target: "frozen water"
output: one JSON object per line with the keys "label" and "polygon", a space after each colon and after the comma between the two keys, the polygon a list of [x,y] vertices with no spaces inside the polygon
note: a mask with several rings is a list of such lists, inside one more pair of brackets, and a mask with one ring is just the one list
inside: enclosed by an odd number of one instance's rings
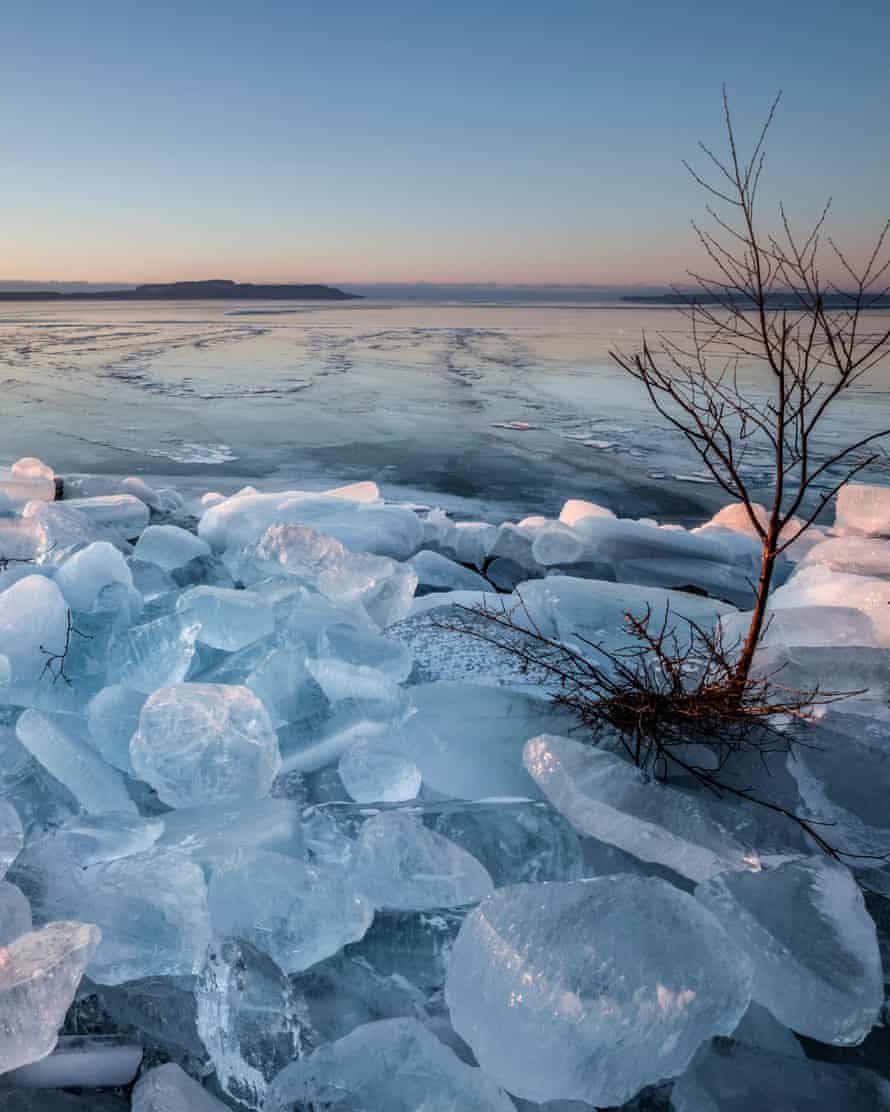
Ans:
{"label": "frozen water", "polygon": [[178,584],[170,575],[162,570],[158,565],[130,557],[128,563],[133,579],[134,588],[140,592],[146,605],[178,590]]}
{"label": "frozen water", "polygon": [[419,685],[410,689],[416,712],[405,723],[395,742],[420,769],[425,786],[443,795],[466,799],[481,799],[494,796],[535,796],[539,794],[522,765],[522,750],[526,739],[545,730],[567,729],[574,723],[569,715],[545,700],[505,688],[466,683],[439,682]]}
{"label": "frozen water", "polygon": [[115,547],[106,541],[96,541],[65,560],[56,574],[55,580],[70,607],[75,610],[86,612],[93,610],[100,592],[108,585],[118,583],[131,588],[133,584],[132,575],[123,556]]}
{"label": "frozen water", "polygon": [[581,519],[590,517],[609,518],[615,518],[614,512],[602,506],[580,499],[568,499],[564,504],[559,515],[559,521],[568,526],[573,526]]}
{"label": "frozen water", "polygon": [[140,1078],[133,1091],[131,1112],[226,1112],[227,1106],[217,1099],[173,1062],[150,1069]]}
{"label": "frozen water", "polygon": [[424,550],[411,557],[409,562],[414,568],[417,574],[419,586],[430,590],[487,590],[490,585],[481,575],[437,552]]}
{"label": "frozen water", "polygon": [[118,485],[118,490],[124,494],[130,494],[144,502],[151,510],[161,511],[163,507],[163,502],[158,492],[142,479],[135,476],[123,478]]}
{"label": "frozen water", "polygon": [[526,768],[551,802],[580,832],[616,846],[642,860],[663,865],[697,882],[727,870],[746,870],[759,867],[756,853],[742,844],[719,819],[719,810],[702,798],[654,781],[620,756],[561,736],[543,735],[528,741],[524,756]]}
{"label": "frozen water", "polygon": [[[376,969],[366,951],[365,940],[292,979],[295,1001],[301,1021],[300,1035],[304,1058],[308,1051],[341,1038],[363,1024],[400,1017],[417,1017],[425,1023],[445,1023],[440,990],[429,992],[418,987],[401,973],[383,974]],[[385,913],[376,917],[372,932],[378,929],[380,920],[388,918]]]}
{"label": "frozen water", "polygon": [[456,522],[446,534],[441,544],[443,553],[461,564],[474,566],[480,570],[484,567],[498,534],[497,526],[482,522]]}
{"label": "frozen water", "polygon": [[424,826],[419,817],[395,811],[387,811],[367,820],[362,827],[355,850],[354,864],[356,883],[376,907],[397,910],[422,910],[457,906],[477,901],[490,893],[494,887],[489,874],[473,856],[442,835]]}
{"label": "frozen water", "polygon": [[[10,860],[9,883],[0,882],[0,948],[47,920],[91,920],[104,932],[70,1022],[110,1031],[132,1023],[153,1064],[169,1055],[199,1080],[215,1069],[224,1100],[260,1110],[271,1079],[291,1064],[309,1074],[314,1057],[391,1020],[411,1020],[476,1081],[514,1087],[518,1102],[608,1104],[675,1073],[713,1033],[803,1062],[790,1026],[824,1040],[856,1041],[878,1017],[880,969],[870,922],[844,870],[817,859],[818,885],[785,883],[807,845],[803,833],[692,789],[654,784],[606,746],[599,752],[560,738],[576,721],[549,700],[550,678],[449,625],[485,622],[455,605],[527,606],[547,637],[615,649],[626,643],[623,613],[671,612],[734,635],[750,616],[680,585],[745,605],[759,544],[732,506],[699,529],[617,518],[593,503],[567,502],[558,521],[539,513],[501,523],[453,522],[440,509],[382,503],[373,483],[327,492],[193,496],[187,500],[158,481],[74,478],[64,486],[84,503],[0,500],[0,556],[28,555],[39,563],[0,570],[0,719],[0,866]],[[870,689],[829,712],[770,778],[740,757],[736,774],[804,816],[833,821],[832,840],[854,852],[887,852],[890,828],[883,811],[890,686],[890,627],[882,592],[890,580],[889,542],[843,526],[830,540],[816,532],[794,546],[798,575],[782,586],[756,667],[784,664],[783,683]],[[395,1107],[412,1100],[402,1074],[393,1090],[375,1054],[349,1058],[337,1104]],[[718,915],[690,896],[695,884],[731,893],[732,911]],[[481,1106],[474,1091],[445,1089],[442,1110]],[[440,1082],[421,1067],[423,1099],[438,1109]],[[64,678],[46,663],[66,651]],[[876,868],[864,883],[890,892]],[[749,1003],[748,966],[755,996],[777,1011]],[[486,589],[493,582],[519,591],[506,597]],[[749,928],[761,944],[732,941]]]}
{"label": "frozen water", "polygon": [[749,1007],[732,1036],[733,1041],[787,1056],[803,1058],[805,1054],[801,1044],[792,1032],[777,1021],[768,1009],[752,1001]]}
{"label": "frozen water", "polygon": [[[59,1087],[92,1089],[125,1086],[132,1082],[143,1058],[143,1049],[139,1044],[114,1035],[85,1036],[73,1035],[61,1035],[52,1053],[38,1062],[28,1064],[6,1074],[2,1080],[16,1088],[29,1087],[45,1092]],[[94,1112],[101,1112],[102,1104]]]}
{"label": "frozen water", "polygon": [[800,793],[802,815],[817,822],[830,824],[830,839],[846,852],[884,857],[890,849],[890,816],[884,803],[890,787],[890,747],[888,743],[889,725],[858,714],[829,714],[823,721],[807,728],[788,760],[788,768],[796,780]]}
{"label": "frozen water", "polygon": [[[768,615],[768,621],[759,643],[759,647],[781,646],[792,648],[808,646],[836,646],[843,645],[877,647],[875,627],[868,615],[858,609],[840,606],[804,605],[771,610]],[[751,611],[726,614],[720,622],[724,646],[729,647],[742,644],[752,617]]]}
{"label": "frozen water", "polygon": [[676,1112],[750,1112],[754,1109],[784,1109],[811,1112],[884,1112],[890,1108],[890,1083],[869,1070],[786,1056],[736,1043],[729,1044],[711,1043],[701,1047],[685,1074],[675,1084],[671,1096],[671,1108]]}
{"label": "frozen water", "polygon": [[96,524],[86,515],[71,507],[71,503],[61,502],[50,503],[38,500],[27,503],[22,511],[22,525],[37,531],[40,537],[39,552],[41,559],[53,562],[58,554],[64,554],[75,545],[86,545],[102,538],[105,531],[104,527]]}
{"label": "frozen water", "polygon": [[268,956],[233,939],[211,946],[195,987],[198,1029],[222,1089],[248,1108],[261,1108],[269,1081],[306,1050],[305,1015],[297,1004],[294,991],[287,977]]}
{"label": "frozen water", "polygon": [[286,575],[299,584],[313,587],[335,603],[362,603],[375,623],[382,628],[406,614],[417,583],[417,574],[411,565],[399,564],[385,556],[349,552],[340,541],[310,528],[298,525],[274,525],[265,531],[255,547],[241,550],[229,558],[229,565],[241,581],[253,584],[264,577]]}
{"label": "frozen water", "polygon": [[[319,722],[309,722],[302,727],[298,724],[292,731],[282,731],[282,742],[285,752],[281,769],[287,773],[311,773],[335,764],[341,755],[354,744],[363,739],[387,740],[395,746],[401,725],[409,710],[408,700],[401,688],[393,686],[390,693],[398,698],[378,700],[345,700],[339,703]],[[384,695],[387,691],[381,686],[379,692]],[[398,749],[404,751],[400,743]]]}
{"label": "frozen water", "polygon": [[266,529],[254,546],[249,545],[239,550],[227,552],[227,561],[234,574],[248,584],[269,576],[284,575],[292,576],[299,582],[314,586],[320,573],[329,568],[335,568],[349,557],[348,549],[339,541],[307,526],[296,524],[275,524]]}
{"label": "frozen water", "polygon": [[[759,536],[743,503],[737,502],[725,506],[706,523],[693,532],[708,534],[717,530],[723,531],[728,530],[745,536],[760,544]],[[803,520],[794,516],[785,527],[780,535],[780,542],[785,543],[791,542],[785,554],[790,560],[798,560],[806,554],[810,548],[819,543],[825,538],[825,533],[814,525],[809,526],[803,534],[799,535]],[[754,502],[752,508],[759,524],[765,530],[768,524],[769,514],[764,505]]]}
{"label": "frozen water", "polygon": [[133,554],[136,559],[153,564],[168,572],[183,567],[195,558],[210,555],[211,550],[206,541],[183,529],[172,525],[151,525],[144,530],[136,543]]}
{"label": "frozen water", "polygon": [[94,814],[111,811],[136,813],[136,807],[129,795],[121,774],[106,763],[80,733],[78,721],[69,715],[49,715],[30,708],[22,714],[16,725],[16,736],[52,776],[66,786],[85,811]]}
{"label": "frozen water", "polygon": [[5,881],[0,881],[0,947],[6,947],[17,938],[31,930],[32,920],[30,905],[24,894],[14,885]]}
{"label": "frozen water", "polygon": [[806,555],[799,563],[799,568],[815,565],[819,565],[829,568],[833,571],[865,576],[890,577],[890,540],[857,536],[844,536],[827,539],[809,549]]}
{"label": "frozen water", "polygon": [[428,804],[426,810],[436,814],[432,828],[474,856],[488,871],[496,887],[514,883],[577,880],[583,875],[582,847],[578,836],[566,820],[542,801],[527,801],[493,800],[488,802]]}
{"label": "frozen water", "polygon": [[199,522],[199,534],[218,551],[255,544],[270,525],[305,525],[338,539],[349,548],[403,560],[412,555],[422,543],[423,527],[417,515],[409,509],[350,500],[346,497],[293,491],[270,494],[242,494],[227,499],[209,508]]}
{"label": "frozen water", "polygon": [[25,459],[17,462],[23,466],[18,470],[18,464],[13,464],[10,469],[0,468],[0,490],[13,504],[20,504],[32,500],[52,501],[55,497],[55,485],[52,473],[41,473],[40,469],[28,465],[40,464],[38,460]]}
{"label": "frozen water", "polygon": [[328,700],[333,704],[346,700],[357,700],[380,703],[397,707],[400,697],[398,685],[373,667],[352,664],[331,656],[307,659],[306,667]]}
{"label": "frozen water", "polygon": [[210,937],[206,887],[201,868],[182,853],[154,847],[145,852],[98,862],[85,868],[73,854],[77,846],[72,840],[47,837],[29,845],[16,867],[15,879],[30,897],[35,921],[39,922],[69,916],[79,909],[101,928],[102,940],[89,965],[89,976],[99,983],[113,985],[147,976],[194,974],[199,968]]}
{"label": "frozen water", "polygon": [[53,469],[41,460],[35,457],[23,457],[12,464],[10,470],[14,477],[22,479],[41,479],[53,481],[55,477]]}
{"label": "frozen water", "polygon": [[335,953],[348,943],[359,940],[366,933],[373,917],[373,908],[364,895],[355,889],[360,877],[332,867],[317,867],[273,852],[251,851],[240,853],[217,867],[209,887],[209,905],[213,930],[220,937],[235,937],[268,954],[284,973],[296,973]]}
{"label": "frozen water", "polygon": [[834,571],[822,564],[812,564],[801,568],[787,583],[771,593],[769,606],[774,610],[790,607],[813,606],[837,606],[858,609],[867,615],[873,624],[879,645],[890,647],[890,580]]}
{"label": "frozen water", "polygon": [[45,1057],[55,1046],[59,1027],[72,1000],[85,967],[100,941],[100,931],[94,926],[78,922],[52,922],[40,929],[22,935],[0,950],[0,1074]]}
{"label": "frozen water", "polygon": [[454,947],[447,974],[446,998],[455,1030],[469,1044],[484,1072],[513,1094],[529,1100],[578,1100],[599,1106],[621,1105],[646,1085],[681,1073],[700,1044],[714,1035],[729,1035],[736,1027],[750,1001],[750,971],[745,956],[736,951],[714,916],[688,895],[659,879],[619,876],[574,883],[512,886],[498,891],[467,916]]}
{"label": "frozen water", "polygon": [[149,523],[150,513],[148,506],[140,499],[130,494],[114,494],[66,500],[65,506],[76,511],[84,517],[95,527],[111,528],[124,539],[129,540],[137,537]]}
{"label": "frozen water", "polygon": [[890,536],[890,487],[848,483],[840,489],[837,497],[835,527],[854,533],[862,533],[878,536]]}
{"label": "frozen water", "polygon": [[314,654],[319,659],[329,658],[352,665],[373,669],[397,683],[402,683],[410,677],[413,663],[411,655],[400,641],[381,636],[374,632],[356,628],[350,624],[339,622],[328,625],[318,637]]}
{"label": "frozen water", "polygon": [[108,654],[108,679],[111,684],[120,684],[147,695],[162,687],[180,683],[186,678],[195,656],[196,626],[183,627],[178,615],[167,615],[131,628],[113,637]]}
{"label": "frozen water", "polygon": [[416,765],[396,749],[372,739],[363,739],[352,746],[339,758],[338,773],[350,797],[359,803],[382,802],[398,802],[414,799],[420,790],[421,774]]}
{"label": "frozen water", "polygon": [[129,1026],[135,1028],[148,1045],[163,1047],[173,1060],[192,1068],[202,1076],[207,1067],[206,1052],[196,1029],[195,975],[148,977],[125,982],[119,985],[98,985],[90,981],[81,986],[81,996],[92,995],[117,1031]]}
{"label": "frozen water", "polygon": [[[543,580],[530,581],[519,586],[516,591],[542,635],[572,643],[582,638],[613,650],[627,645],[630,640],[624,616],[629,612],[637,617],[643,617],[648,606],[659,623],[668,610],[674,620],[672,625],[681,641],[688,628],[684,619],[693,621],[706,628],[713,626],[719,617],[735,608],[726,603],[679,591],[563,576],[550,576]],[[516,619],[523,620],[520,612]]]}
{"label": "frozen water", "polygon": [[883,1000],[883,980],[875,927],[864,906],[862,895],[850,872],[826,857],[792,859],[757,873],[726,873],[697,886],[696,897],[715,914],[732,940],[749,957],[753,971],[752,996],[769,1009],[780,1022],[798,1032],[827,1043],[859,1044],[875,1023]]}
{"label": "frozen water", "polygon": [[[41,575],[29,575],[0,593],[0,652],[8,659],[10,671],[10,686],[17,689],[31,689],[41,681],[47,661],[47,652],[63,654],[66,646],[68,610],[64,597],[54,582]],[[14,692],[5,692],[3,702],[14,702]]]}
{"label": "frozen water", "polygon": [[153,786],[162,800],[175,808],[214,802],[224,804],[241,799],[260,798],[267,795],[281,765],[277,739],[265,707],[249,689],[240,685],[178,684],[154,691],[140,712],[139,729],[130,742],[130,756],[135,774]]}
{"label": "frozen water", "polygon": [[293,800],[272,798],[224,805],[216,804],[177,810],[164,815],[161,845],[180,850],[203,865],[212,865],[242,850],[272,850],[291,857],[304,858],[305,852],[299,806]]}
{"label": "frozen water", "polygon": [[535,537],[532,547],[532,556],[539,565],[546,567],[577,563],[584,559],[587,551],[584,541],[572,528],[560,523],[554,523],[540,530]]}
{"label": "frozen water", "polygon": [[294,1106],[322,1106],[332,1109],[384,1109],[388,1112],[455,1112],[472,1109],[476,1112],[512,1112],[514,1106],[508,1097],[481,1071],[463,1062],[415,1018],[399,1018],[364,1024],[340,1040],[317,1049],[310,1057],[286,1068],[273,1082],[263,1112],[290,1112]]}
{"label": "frozen water", "polygon": [[90,741],[106,762],[128,774],[132,772],[129,754],[130,739],[137,729],[140,711],[146,700],[144,693],[117,684],[102,688],[89,702],[86,709]]}
{"label": "frozen water", "polygon": [[16,1088],[3,1093],[3,1112],[129,1112],[129,1105],[126,1100],[111,1093],[92,1092],[87,1096],[80,1096],[61,1090],[36,1090]]}
{"label": "frozen water", "polygon": [[245,685],[265,704],[276,729],[282,725],[296,721],[311,711],[314,705],[317,689],[306,665],[307,658],[305,649],[300,646],[289,649],[271,649],[259,658],[244,680]]}
{"label": "frozen water", "polygon": [[18,814],[14,806],[6,800],[0,799],[0,880],[4,876],[12,863],[18,855],[24,843],[24,834],[22,824]]}
{"label": "frozen water", "polygon": [[228,652],[234,652],[271,634],[275,626],[274,609],[265,599],[253,592],[209,586],[196,586],[184,592],[178,597],[176,609],[183,626],[197,626],[197,640],[212,647]]}
{"label": "frozen water", "polygon": [[65,855],[81,869],[88,869],[94,865],[148,851],[158,841],[164,829],[164,821],[160,818],[145,818],[129,812],[107,812],[100,815],[76,815],[67,819],[52,831],[52,844],[60,854]]}

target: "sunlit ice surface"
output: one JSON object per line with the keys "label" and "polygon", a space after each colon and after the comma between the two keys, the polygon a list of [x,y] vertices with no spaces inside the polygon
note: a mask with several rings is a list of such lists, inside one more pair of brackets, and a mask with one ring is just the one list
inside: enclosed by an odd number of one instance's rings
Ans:
{"label": "sunlit ice surface", "polygon": [[[374,477],[391,496],[434,498],[458,514],[553,512],[557,502],[573,495],[603,502],[622,515],[648,515],[688,523],[727,500],[682,441],[653,415],[641,388],[610,361],[610,349],[635,350],[644,331],[651,342],[659,333],[682,334],[687,323],[678,309],[614,304],[427,303],[363,300],[344,303],[7,303],[0,307],[0,365],[3,371],[3,456],[12,461],[39,446],[60,472],[99,472],[173,476],[181,488],[193,477],[205,490],[209,476],[223,492],[249,482],[261,487],[298,479],[307,486],[359,477]],[[882,367],[848,395],[827,427],[828,444],[852,427],[859,437],[880,424],[890,383],[890,368]],[[747,477],[755,489],[769,480],[770,456],[764,445],[746,460]],[[769,388],[769,370],[753,363],[741,369],[755,394]],[[875,328],[888,315],[875,313]]]}

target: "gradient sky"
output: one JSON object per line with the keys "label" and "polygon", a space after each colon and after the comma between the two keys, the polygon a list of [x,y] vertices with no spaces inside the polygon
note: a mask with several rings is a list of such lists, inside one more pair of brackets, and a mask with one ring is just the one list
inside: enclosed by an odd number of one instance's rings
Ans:
{"label": "gradient sky", "polygon": [[338,0],[318,4],[299,0],[32,0],[4,4],[0,32],[0,279],[134,281],[218,276],[257,281],[332,281],[668,282],[681,279],[686,265],[698,261],[687,223],[702,203],[680,164],[700,139],[720,143],[720,83],[727,82],[743,136],[751,133],[780,86],[785,94],[771,142],[767,206],[783,195],[793,213],[810,216],[826,193],[836,197],[834,229],[855,253],[890,209],[890,4],[883,0],[750,0],[743,4],[661,0]]}

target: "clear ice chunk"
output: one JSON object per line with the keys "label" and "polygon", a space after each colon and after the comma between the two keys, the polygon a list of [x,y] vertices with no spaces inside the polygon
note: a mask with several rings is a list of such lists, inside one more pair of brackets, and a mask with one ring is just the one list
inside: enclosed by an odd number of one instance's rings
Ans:
{"label": "clear ice chunk", "polygon": [[217,1099],[173,1062],[148,1070],[140,1079],[133,1090],[131,1112],[228,1112],[227,1106]]}
{"label": "clear ice chunk", "polygon": [[257,799],[267,795],[281,766],[278,741],[265,707],[247,687],[236,685],[192,683],[160,688],[150,696],[140,712],[139,726],[130,743],[130,756],[135,775],[149,783],[170,807],[187,807],[210,803],[226,804],[242,799]]}
{"label": "clear ice chunk", "polygon": [[96,926],[72,921],[50,922],[40,929],[26,933],[0,949],[0,1074],[45,1057],[56,1044],[58,1031],[86,967],[102,936]]}
{"label": "clear ice chunk", "polygon": [[714,806],[703,798],[657,782],[614,753],[562,737],[543,735],[530,739],[525,748],[525,764],[533,778],[556,809],[581,833],[615,846],[644,861],[663,865],[697,882],[727,870],[750,870],[760,867],[756,854],[740,842],[720,820]]}
{"label": "clear ice chunk", "polygon": [[837,495],[835,526],[851,532],[879,536],[890,536],[890,487],[855,483],[847,483],[842,486]]}
{"label": "clear ice chunk", "polygon": [[130,589],[133,585],[132,574],[121,552],[107,541],[96,541],[67,558],[56,573],[55,582],[62,592],[69,606],[75,611],[88,612],[93,611],[101,591],[110,584],[121,584]]}
{"label": "clear ice chunk", "polygon": [[147,695],[162,687],[180,683],[186,678],[195,656],[196,626],[183,627],[178,616],[170,614],[131,628],[115,636],[109,647],[107,678],[110,684],[121,684]]}
{"label": "clear ice chunk", "polygon": [[185,529],[172,525],[150,525],[142,533],[133,550],[134,558],[157,566],[167,572],[183,567],[195,558],[210,555],[211,549],[208,543]]}
{"label": "clear ice chunk", "polygon": [[27,899],[18,887],[6,881],[0,881],[0,948],[7,946],[17,938],[31,930],[32,924],[31,908]]}
{"label": "clear ice chunk", "polygon": [[228,652],[234,652],[272,634],[275,626],[274,609],[264,598],[250,591],[208,586],[196,586],[184,592],[177,599],[176,610],[184,626],[198,627],[197,639],[204,644]]}
{"label": "clear ice chunk", "polygon": [[24,833],[22,823],[18,813],[13,805],[4,799],[0,799],[0,880],[3,877],[20,852],[24,843]]}
{"label": "clear ice chunk", "polygon": [[756,873],[725,873],[697,886],[695,896],[716,916],[735,945],[747,955],[753,971],[752,998],[769,1009],[780,1022],[795,1031],[828,1044],[859,1044],[875,1024],[883,1001],[883,978],[875,925],[866,910],[861,891],[847,869],[826,857],[794,858]]}
{"label": "clear ice chunk", "polygon": [[156,848],[84,867],[53,837],[28,846],[14,877],[30,897],[35,920],[42,921],[86,911],[101,930],[103,938],[89,965],[89,978],[101,984],[115,985],[145,977],[186,975],[198,972],[210,937],[206,884],[201,868],[181,852]]}
{"label": "clear ice chunk", "polygon": [[396,749],[374,739],[364,739],[351,746],[341,757],[338,766],[338,774],[351,798],[359,803],[382,802],[398,802],[414,799],[420,790],[421,774],[416,765]]}
{"label": "clear ice chunk", "polygon": [[353,866],[356,883],[376,908],[396,910],[423,910],[458,906],[478,901],[494,890],[492,880],[485,868],[470,854],[441,834],[427,828],[417,816],[396,811],[387,811],[368,819],[363,825],[356,846]]}
{"label": "clear ice chunk", "polygon": [[714,1035],[730,1035],[750,1002],[750,970],[745,956],[736,950],[714,916],[689,895],[658,879],[621,875],[580,882],[514,886],[498,890],[465,918],[448,965],[445,993],[454,1029],[469,1045],[484,1072],[513,1094],[534,1101],[577,1100],[600,1106],[622,1105],[646,1085],[682,1073],[700,1043]]}
{"label": "clear ice chunk", "polygon": [[125,540],[137,538],[149,523],[150,513],[148,506],[140,499],[130,494],[112,494],[66,500],[64,506],[74,510],[89,520],[94,527],[111,528]]}
{"label": "clear ice chunk", "polygon": [[132,773],[129,754],[130,739],[138,727],[139,714],[146,700],[146,694],[118,684],[103,687],[89,702],[86,707],[90,741],[105,761],[117,769],[128,774]]}
{"label": "clear ice chunk", "polygon": [[50,715],[30,708],[22,714],[16,723],[16,733],[19,740],[54,778],[66,786],[87,813],[98,814],[109,811],[137,813],[137,809],[129,794],[121,773],[106,763],[78,731],[78,720],[68,715]]}
{"label": "clear ice chunk", "polygon": [[[45,673],[49,653],[61,655],[65,651],[68,632],[69,609],[59,588],[53,581],[41,575],[28,575],[0,593],[0,652],[7,658],[9,665],[8,687],[30,690],[44,680],[51,684],[52,678]],[[12,702],[7,690],[2,697],[4,703]]]}
{"label": "clear ice chunk", "polygon": [[435,590],[486,590],[490,588],[489,582],[476,572],[458,563],[439,553],[429,550],[424,550],[411,557],[409,562],[417,572],[418,584],[422,587]]}
{"label": "clear ice chunk", "polygon": [[296,973],[337,952],[348,943],[357,941],[365,934],[373,918],[373,908],[365,895],[357,890],[359,877],[344,870],[322,866],[317,867],[273,852],[245,851],[216,868],[210,884],[208,897],[213,930],[221,938],[233,937],[249,943],[272,958],[284,973]]}
{"label": "clear ice chunk", "polygon": [[481,1070],[468,1065],[415,1018],[396,1018],[362,1025],[340,1040],[317,1049],[312,1055],[287,1067],[272,1083],[263,1112],[290,1112],[295,1106],[340,1109],[369,1109],[402,1112],[468,1110],[475,1112],[514,1112],[513,1102]]}
{"label": "clear ice chunk", "polygon": [[539,793],[522,765],[522,749],[526,739],[545,730],[570,729],[572,718],[548,701],[505,688],[458,682],[436,682],[410,688],[416,711],[392,740],[420,769],[424,784],[440,794],[465,799],[479,799],[496,796],[538,797]]}
{"label": "clear ice chunk", "polygon": [[234,940],[211,946],[195,987],[198,1029],[222,1089],[241,1104],[253,1109],[261,1108],[269,1082],[288,1064],[305,1053],[304,1015],[297,1002],[290,980],[267,955]]}

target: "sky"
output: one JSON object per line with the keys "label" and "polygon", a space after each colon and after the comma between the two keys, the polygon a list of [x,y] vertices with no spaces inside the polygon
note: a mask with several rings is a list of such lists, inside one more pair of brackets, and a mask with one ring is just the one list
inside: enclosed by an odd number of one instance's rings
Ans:
{"label": "sky", "polygon": [[700,261],[689,225],[705,201],[682,167],[700,140],[721,143],[721,85],[726,82],[742,140],[751,138],[779,88],[784,94],[771,136],[762,206],[768,224],[781,197],[795,220],[812,218],[827,194],[834,196],[833,232],[856,255],[890,212],[890,3],[873,0],[750,0],[742,5],[678,0],[351,0],[319,3],[302,0],[32,0],[4,5],[0,48],[0,279],[144,282],[226,276],[241,281],[582,283],[674,283]]}

